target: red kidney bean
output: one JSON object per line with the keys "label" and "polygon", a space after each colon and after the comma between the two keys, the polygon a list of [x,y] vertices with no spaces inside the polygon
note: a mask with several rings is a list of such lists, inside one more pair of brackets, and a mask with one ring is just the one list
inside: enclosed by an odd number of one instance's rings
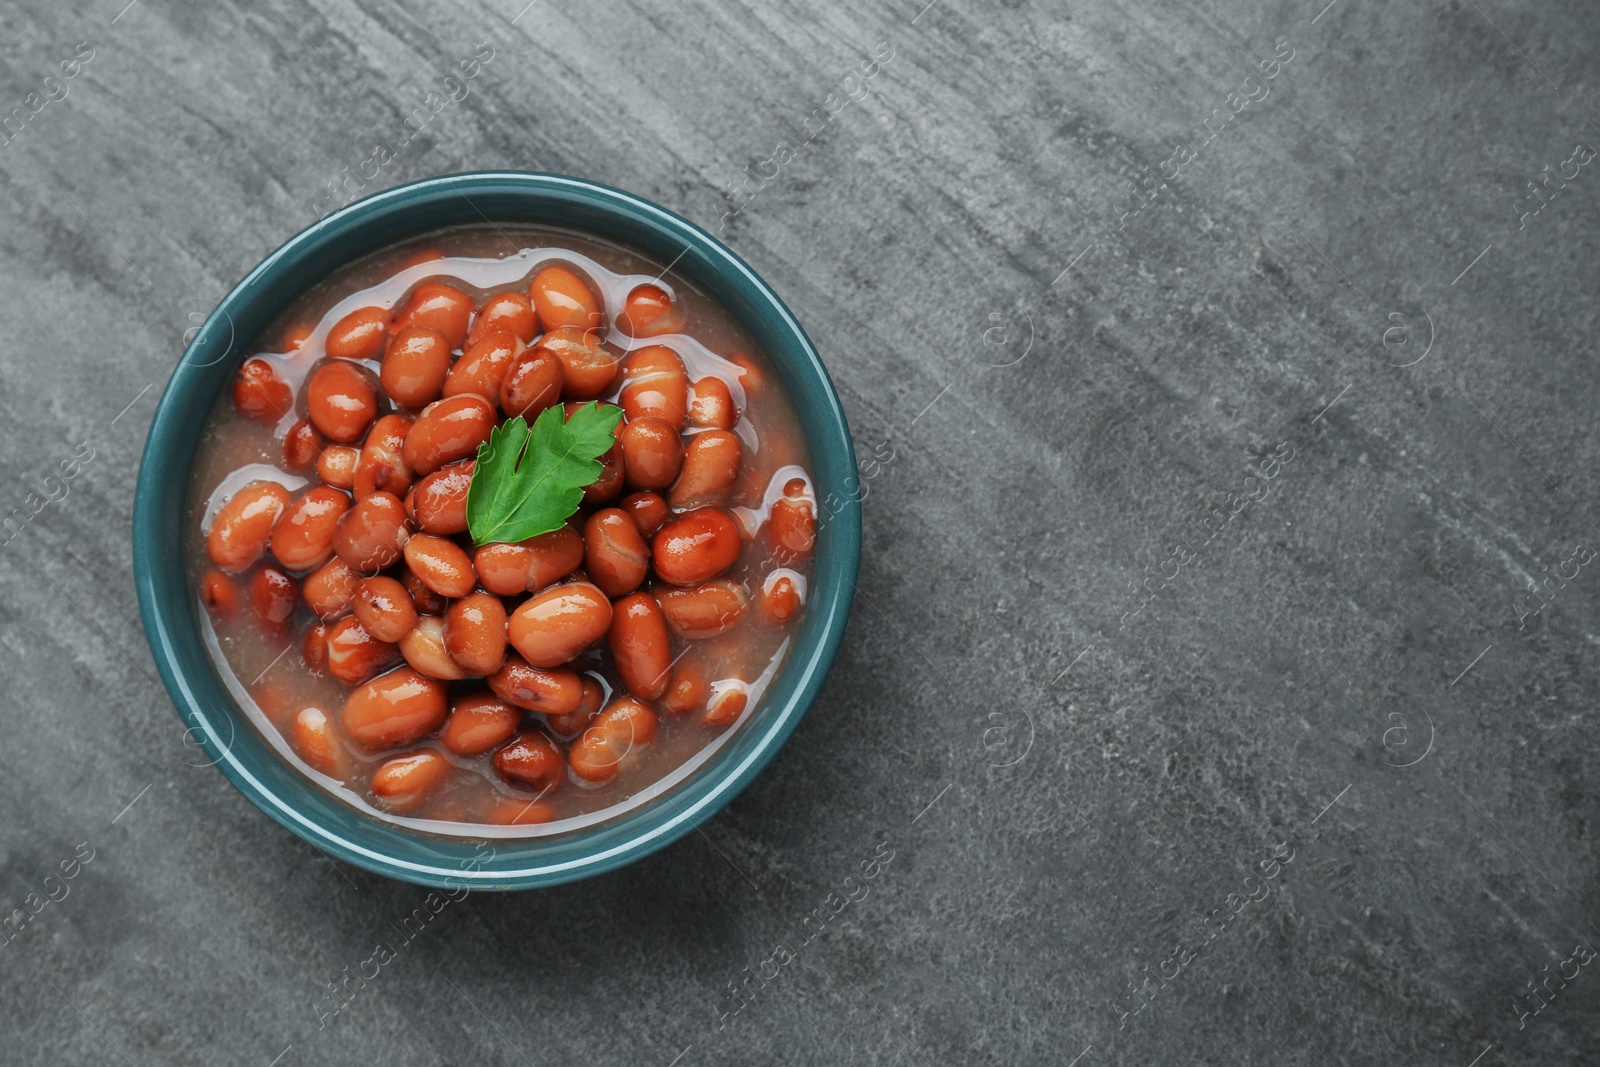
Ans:
{"label": "red kidney bean", "polygon": [[230,617],[237,607],[238,597],[238,590],[232,579],[219,569],[210,568],[202,579],[200,587],[201,600],[209,613],[220,618]]}
{"label": "red kidney bean", "polygon": [[440,615],[445,611],[446,599],[427,586],[403,562],[397,569],[397,575],[407,591],[420,614],[429,615]]}
{"label": "red kidney bean", "polygon": [[344,749],[339,739],[337,728],[331,717],[319,707],[307,706],[296,713],[291,725],[291,742],[298,755],[316,771],[334,778],[341,778],[346,762]]}
{"label": "red kidney bean", "polygon": [[563,369],[563,396],[573,400],[587,400],[606,394],[615,378],[620,361],[616,355],[602,347],[599,333],[594,330],[584,330],[577,327],[562,327],[546,333],[538,344],[560,359]]}
{"label": "red kidney bean", "polygon": [[657,728],[657,716],[648,706],[630,697],[623,697],[612,701],[574,743],[569,752],[569,759],[573,772],[587,781],[596,782],[606,781],[617,776],[622,761],[636,746],[646,744],[654,739]]}
{"label": "red kidney bean", "polygon": [[409,509],[418,527],[426,533],[442,536],[464,533],[468,530],[466,503],[475,461],[470,459],[445,466],[422,479],[413,490]]}
{"label": "red kidney bean", "polygon": [[523,348],[522,343],[512,334],[506,331],[491,331],[470,345],[450,370],[443,388],[443,395],[447,397],[468,393],[483,396],[492,403],[499,398],[502,384],[512,363]]}
{"label": "red kidney bean", "polygon": [[385,576],[377,576],[364,579],[357,584],[351,603],[354,616],[369,633],[379,640],[392,643],[398,642],[415,627],[418,621],[418,614],[410,596],[401,581]]}
{"label": "red kidney bean", "polygon": [[437,330],[444,335],[451,349],[460,348],[464,342],[474,307],[472,299],[459,289],[439,283],[425,283],[417,287],[406,304],[394,318],[392,328],[396,332],[412,326],[426,327]]}
{"label": "red kidney bean", "polygon": [[350,498],[342,491],[323,485],[315,485],[287,504],[273,527],[269,542],[272,555],[289,570],[303,571],[318,567],[332,557],[334,539],[339,521],[351,505]]}
{"label": "red kidney bean", "polygon": [[232,571],[243,570],[259,560],[266,549],[272,529],[289,500],[289,490],[275,482],[255,482],[236,492],[218,511],[207,534],[207,551],[212,561],[219,567]]}
{"label": "red kidney bean", "polygon": [[446,719],[448,687],[442,682],[425,676],[408,667],[400,667],[355,688],[346,699],[341,718],[344,732],[355,743],[369,750],[378,750],[413,743],[438,729]]}
{"label": "red kidney bean", "polygon": [[349,611],[359,577],[342,559],[334,558],[305,578],[302,588],[302,596],[313,612],[324,621],[331,621],[344,615]]}
{"label": "red kidney bean", "polygon": [[537,331],[534,309],[528,297],[516,292],[504,292],[490,297],[479,310],[467,337],[468,346],[491,331],[502,330],[509,332],[525,343],[531,341]]}
{"label": "red kidney bean", "polygon": [[632,337],[648,337],[681,331],[684,315],[665,290],[655,284],[646,284],[637,287],[628,294],[622,311],[617,318],[617,327]]}
{"label": "red kidney bean", "polygon": [[341,619],[329,627],[327,638],[327,668],[329,673],[339,680],[352,685],[359,684],[401,661],[400,652],[393,643],[380,641],[366,630],[352,615]]}
{"label": "red kidney bean", "polygon": [[546,717],[546,725],[560,738],[569,739],[581,733],[599,712],[605,702],[605,691],[594,677],[586,674],[580,676],[581,694],[578,706],[573,710],[563,715],[550,715]]}
{"label": "red kidney bean", "polygon": [[323,674],[327,672],[328,654],[327,638],[329,630],[328,625],[319,622],[308,627],[302,640],[302,657],[308,668],[315,674]]}
{"label": "red kidney bean", "polygon": [[560,816],[560,809],[557,804],[536,798],[497,798],[483,817],[487,823],[497,825],[527,825],[547,823],[553,821]]}
{"label": "red kidney bean", "polygon": [[329,357],[362,360],[374,358],[382,350],[389,323],[389,310],[380,307],[373,306],[356,309],[342,318],[330,329],[325,342],[325,351]]}
{"label": "red kidney bean", "polygon": [[532,553],[525,543],[503,543],[495,542],[476,547],[473,560],[474,568],[482,585],[491,592],[503,596],[513,596],[527,590],[528,568]]}
{"label": "red kidney bean", "polygon": [[409,407],[421,407],[438,399],[450,369],[451,347],[444,334],[434,328],[411,326],[396,332],[389,341],[380,366],[380,381],[387,393],[396,403]]}
{"label": "red kidney bean", "polygon": [[283,450],[286,467],[291,470],[305,470],[316,464],[327,443],[326,438],[306,419],[301,419],[292,426],[285,437]]}
{"label": "red kidney bean", "polygon": [[521,416],[531,422],[540,412],[559,401],[564,385],[564,364],[553,350],[540,346],[524,350],[512,360],[501,383],[499,396],[500,406],[508,417]]}
{"label": "red kidney bean", "polygon": [[629,420],[650,416],[662,419],[675,430],[683,427],[688,403],[688,380],[682,361],[672,349],[661,345],[649,345],[631,352],[622,362],[623,382],[619,401]]}
{"label": "red kidney bean", "polygon": [[688,640],[696,640],[716,637],[731,630],[744,616],[749,599],[742,585],[729,579],[716,579],[688,589],[662,589],[657,596],[667,622],[678,637]]}
{"label": "red kidney bean", "polygon": [[457,680],[467,677],[467,672],[450,657],[444,641],[444,622],[437,616],[421,616],[416,625],[399,643],[401,653],[409,665],[418,672],[429,677],[444,680]]}
{"label": "red kidney bean", "polygon": [[446,648],[452,658],[471,675],[484,676],[492,674],[502,666],[505,658],[507,616],[504,606],[498,597],[490,593],[478,592],[457,600],[446,612],[444,635]]}
{"label": "red kidney bean", "polygon": [[232,387],[232,400],[235,410],[247,417],[269,424],[275,423],[291,410],[294,404],[293,391],[282,379],[273,364],[261,358],[250,358],[239,368]]}
{"label": "red kidney bean", "polygon": [[358,449],[344,445],[330,445],[323,450],[317,461],[317,474],[321,481],[330,486],[343,489],[353,488],[355,470],[359,460],[360,453]]}
{"label": "red kidney bean", "polygon": [[612,616],[612,604],[600,589],[586,582],[575,582],[552,587],[524,601],[512,614],[508,622],[508,636],[511,643],[530,664],[537,667],[552,667],[568,662],[606,635]]}
{"label": "red kidney bean", "polygon": [[748,699],[747,684],[737,679],[726,679],[711,684],[711,694],[700,720],[703,726],[720,729],[733,724],[745,709]]}
{"label": "red kidney bean", "polygon": [[658,577],[671,584],[686,587],[699,584],[718,575],[733,565],[742,550],[743,544],[738,526],[727,513],[715,508],[703,508],[675,518],[657,532],[652,542],[652,558]]}
{"label": "red kidney bean", "polygon": [[542,794],[556,791],[564,781],[566,764],[560,748],[547,736],[538,730],[523,730],[494,754],[493,761],[497,773],[510,784]]}
{"label": "red kidney bean", "polygon": [[754,395],[764,388],[766,381],[766,374],[747,353],[736,351],[725,357],[738,368],[738,378],[747,395]]}
{"label": "red kidney bean", "polygon": [[728,385],[720,378],[709,376],[694,382],[693,396],[688,409],[688,420],[691,426],[711,429],[732,430],[737,421],[738,414]]}
{"label": "red kidney bean", "polygon": [[522,711],[488,692],[477,692],[459,696],[454,699],[448,720],[440,730],[439,739],[454,754],[468,757],[480,755],[499,745],[515,734],[523,719]]}
{"label": "red kidney bean", "polygon": [[807,556],[815,544],[815,517],[813,505],[804,480],[792,479],[785,488],[784,495],[773,503],[767,525],[767,531],[775,547],[790,556]]}
{"label": "red kidney bean", "polygon": [[626,483],[630,488],[642,490],[665,489],[677,479],[684,460],[684,447],[678,430],[666,420],[646,415],[631,418],[618,432],[618,442],[622,450]]}
{"label": "red kidney bean", "polygon": [[386,809],[398,813],[412,812],[422,805],[445,778],[450,768],[448,761],[436,751],[423,751],[391,758],[384,762],[373,774],[370,785],[371,791],[383,804]]}
{"label": "red kidney bean", "polygon": [[251,580],[250,590],[252,605],[257,615],[266,622],[275,625],[281,624],[289,618],[299,600],[298,586],[290,576],[278,568],[268,564],[256,571]]}
{"label": "red kidney bean", "polygon": [[550,265],[539,270],[531,280],[529,295],[541,326],[546,332],[568,327],[590,328],[600,325],[600,302],[588,283],[572,269],[561,265]]}
{"label": "red kidney bean", "polygon": [[615,444],[601,457],[602,471],[597,479],[583,490],[583,503],[592,505],[606,502],[620,494],[625,484],[625,463],[620,444]]}
{"label": "red kidney bean", "polygon": [[334,360],[323,364],[310,376],[306,388],[307,412],[309,419],[321,433],[335,442],[348,443],[359,440],[378,413],[378,395],[370,374],[364,367],[348,361]]}
{"label": "red kidney bean", "polygon": [[584,525],[584,566],[591,580],[609,597],[618,597],[635,590],[643,581],[649,569],[649,548],[634,522],[625,511],[617,508],[606,508],[591,515]]}
{"label": "red kidney bean", "polygon": [[739,438],[729,431],[709,430],[692,437],[684,453],[681,473],[668,495],[668,500],[675,510],[684,510],[719,502],[725,498],[738,480],[743,448]]}
{"label": "red kidney bean", "polygon": [[368,433],[360,453],[353,479],[353,495],[358,500],[382,490],[401,497],[409,490],[413,477],[403,458],[403,447],[411,425],[410,420],[401,415],[386,415],[377,420]]}
{"label": "red kidney bean", "polygon": [[409,536],[407,520],[403,503],[391,493],[378,491],[360,500],[339,519],[333,541],[334,552],[352,569],[364,575],[370,575],[391,565],[400,558]]}
{"label": "red kidney bean", "polygon": [[417,534],[408,540],[404,549],[404,555],[409,568],[423,583],[442,596],[452,599],[464,597],[471,593],[476,583],[476,575],[470,558],[464,550],[452,541],[428,534]]}
{"label": "red kidney bean", "polygon": [[583,686],[577,673],[570,668],[563,666],[545,669],[532,666],[519,655],[510,654],[500,669],[487,677],[487,682],[493,692],[503,700],[520,708],[555,716],[567,715],[578,708],[583,694]]}
{"label": "red kidney bean", "polygon": [[775,571],[767,576],[758,599],[760,613],[770,624],[779,625],[786,623],[798,613],[802,604],[802,599],[795,581],[790,575]]}
{"label": "red kidney bean", "polygon": [[640,492],[631,494],[623,499],[620,503],[621,508],[628,513],[645,537],[652,537],[670,517],[671,512],[664,498],[656,492]]}
{"label": "red kidney bean", "polygon": [[648,592],[630,594],[614,603],[612,621],[608,634],[608,643],[624,686],[637,697],[651,702],[665,695],[669,683],[672,655],[667,623],[662,607]]}
{"label": "red kidney bean", "polygon": [[673,666],[669,688],[659,703],[662,709],[672,715],[685,715],[703,708],[709,696],[709,686],[703,669],[697,664],[686,659],[681,659]]}
{"label": "red kidney bean", "polygon": [[425,408],[409,431],[402,454],[407,465],[417,476],[429,474],[448,463],[474,456],[480,444],[487,439],[498,421],[496,408],[492,402],[475,394],[462,394],[440,400]]}

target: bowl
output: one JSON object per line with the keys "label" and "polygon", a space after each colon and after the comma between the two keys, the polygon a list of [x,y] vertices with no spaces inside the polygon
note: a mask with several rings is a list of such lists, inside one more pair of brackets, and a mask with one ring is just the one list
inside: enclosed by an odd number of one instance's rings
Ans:
{"label": "bowl", "polygon": [[[133,562],[143,627],[156,665],[194,744],[245,795],[272,818],[325,853],[367,870],[406,881],[445,889],[516,889],[558,884],[610,871],[666,846],[712,816],[755,778],[792,734],[820,686],[843,638],[861,550],[855,456],[844,413],[821,360],[800,325],[776,294],[732,251],[694,224],[648,201],[595,183],[547,174],[496,172],[445,176],[398,187],[344,207],[294,236],[257,266],[226,296],[187,346],[156,409],[143,453],[133,514]],[[730,310],[766,354],[796,410],[811,456],[819,514],[810,597],[787,660],[760,705],[703,767],[672,790],[608,821],[552,836],[519,839],[434,836],[384,822],[348,806],[304,776],[276,753],[234,703],[201,639],[198,601],[186,578],[183,522],[192,466],[210,407],[248,353],[247,345],[291,301],[337,268],[402,241],[447,227],[489,222],[556,225],[601,236],[667,263]]]}

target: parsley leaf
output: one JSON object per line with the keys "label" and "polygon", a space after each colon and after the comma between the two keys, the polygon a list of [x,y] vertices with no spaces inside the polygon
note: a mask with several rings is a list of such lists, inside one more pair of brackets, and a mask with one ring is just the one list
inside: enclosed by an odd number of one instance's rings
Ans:
{"label": "parsley leaf", "polygon": [[559,529],[580,505],[584,488],[597,481],[604,467],[598,459],[612,447],[623,412],[619,407],[589,402],[564,420],[564,406],[557,404],[541,412],[531,428],[520,415],[493,429],[488,440],[480,445],[468,491],[467,514],[470,535],[475,543],[515,542]]}

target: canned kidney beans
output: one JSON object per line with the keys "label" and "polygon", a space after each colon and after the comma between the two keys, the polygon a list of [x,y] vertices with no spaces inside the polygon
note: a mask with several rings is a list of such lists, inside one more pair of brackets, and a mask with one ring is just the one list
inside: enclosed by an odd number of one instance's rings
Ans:
{"label": "canned kidney beans", "polygon": [[[191,487],[187,529],[192,588],[213,636],[217,663],[249,696],[245,713],[302,773],[368,815],[444,834],[541,835],[623,811],[648,787],[689,774],[758,707],[804,615],[818,515],[806,444],[778,380],[730,313],[657,262],[564,231],[483,227],[453,230],[367,258],[326,279],[307,279],[307,293],[262,333],[211,413]],[[520,543],[473,542],[465,515],[478,447],[501,421],[597,399],[624,411],[601,475],[563,528]]]}

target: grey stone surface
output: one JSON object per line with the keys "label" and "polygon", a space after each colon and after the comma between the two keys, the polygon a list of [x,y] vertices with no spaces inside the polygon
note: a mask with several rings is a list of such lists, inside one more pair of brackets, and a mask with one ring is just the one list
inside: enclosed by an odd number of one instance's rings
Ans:
{"label": "grey stone surface", "polygon": [[[1573,147],[1600,144],[1595,10],[1579,0],[1227,0],[830,3],[383,4],[341,1],[28,3],[0,6],[0,114],[23,108],[0,148],[1,502],[11,512],[82,445],[94,456],[0,552],[1,910],[19,908],[64,861],[76,874],[0,950],[0,1062],[140,1064],[948,1063],[1473,1064],[1594,1062],[1600,1055],[1600,963],[1579,962],[1599,940],[1594,844],[1600,569],[1593,565],[1595,302],[1599,175]],[[129,518],[143,432],[189,327],[255,262],[314,217],[334,181],[483,41],[494,49],[463,102],[446,107],[365,189],[471,168],[551,169],[627,187],[717,230],[792,303],[835,374],[868,472],[861,590],[842,656],[813,712],[772,768],[704,831],[624,871],[549,893],[472,897],[451,905],[331,1018],[328,985],[357,970],[425,894],[327,862],[193,760],[142,641],[129,571]],[[828,902],[874,853],[893,857],[836,915]],[[795,958],[753,980],[782,944]]]}

